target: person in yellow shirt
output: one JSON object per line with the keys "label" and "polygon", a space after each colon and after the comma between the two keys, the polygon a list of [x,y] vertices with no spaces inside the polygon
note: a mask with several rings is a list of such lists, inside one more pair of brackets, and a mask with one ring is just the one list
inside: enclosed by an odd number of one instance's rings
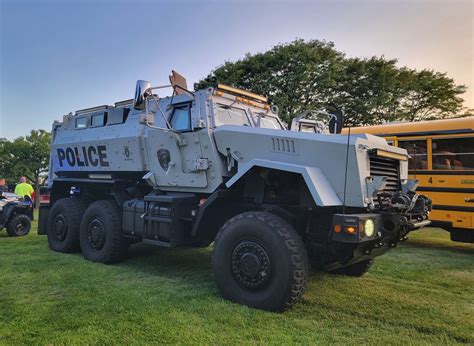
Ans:
{"label": "person in yellow shirt", "polygon": [[28,196],[31,198],[32,198],[34,191],[33,186],[28,183],[26,177],[22,176],[21,178],[20,176],[20,183],[16,185],[14,193],[20,196],[21,197]]}

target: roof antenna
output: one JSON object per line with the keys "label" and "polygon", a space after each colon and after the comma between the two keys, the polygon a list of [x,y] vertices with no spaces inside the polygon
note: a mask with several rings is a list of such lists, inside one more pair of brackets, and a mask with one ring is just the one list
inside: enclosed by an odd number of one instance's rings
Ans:
{"label": "roof antenna", "polygon": [[350,138],[351,128],[349,125],[348,130],[347,138],[346,153],[345,173],[344,180],[344,190],[343,203],[342,214],[345,214],[346,196],[347,177],[348,165],[348,158],[349,150]]}

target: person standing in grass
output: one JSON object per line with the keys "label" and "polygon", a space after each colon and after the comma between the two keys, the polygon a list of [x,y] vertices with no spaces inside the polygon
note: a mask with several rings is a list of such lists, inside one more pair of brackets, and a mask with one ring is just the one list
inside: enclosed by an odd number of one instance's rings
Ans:
{"label": "person standing in grass", "polygon": [[21,178],[20,176],[20,183],[16,185],[14,193],[22,197],[29,196],[32,200],[33,198],[34,190],[32,186],[27,181],[26,177],[22,176]]}

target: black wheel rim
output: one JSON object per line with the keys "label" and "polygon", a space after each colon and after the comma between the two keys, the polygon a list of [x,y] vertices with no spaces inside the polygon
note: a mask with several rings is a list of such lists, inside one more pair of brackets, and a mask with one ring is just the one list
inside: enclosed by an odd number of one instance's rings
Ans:
{"label": "black wheel rim", "polygon": [[87,237],[88,241],[92,248],[96,250],[100,250],[104,246],[106,233],[105,226],[103,220],[99,218],[94,218],[89,222],[87,230]]}
{"label": "black wheel rim", "polygon": [[58,214],[54,217],[53,224],[53,231],[54,237],[58,240],[62,241],[66,238],[68,225],[66,217],[62,214]]}
{"label": "black wheel rim", "polygon": [[242,287],[251,290],[257,290],[265,287],[270,279],[271,271],[271,264],[269,256],[263,247],[253,240],[243,240],[236,245],[231,256],[231,271],[234,278]]}
{"label": "black wheel rim", "polygon": [[29,225],[28,221],[24,220],[20,220],[15,226],[15,231],[16,235],[20,235],[18,236],[25,235],[29,230]]}

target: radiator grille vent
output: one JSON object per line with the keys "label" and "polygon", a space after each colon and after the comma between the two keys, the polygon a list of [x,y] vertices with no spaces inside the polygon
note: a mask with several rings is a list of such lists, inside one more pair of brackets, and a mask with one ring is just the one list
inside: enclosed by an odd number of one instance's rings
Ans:
{"label": "radiator grille vent", "polygon": [[396,191],[400,190],[400,183],[399,164],[398,160],[370,156],[370,176],[387,176],[387,184],[383,191]]}

